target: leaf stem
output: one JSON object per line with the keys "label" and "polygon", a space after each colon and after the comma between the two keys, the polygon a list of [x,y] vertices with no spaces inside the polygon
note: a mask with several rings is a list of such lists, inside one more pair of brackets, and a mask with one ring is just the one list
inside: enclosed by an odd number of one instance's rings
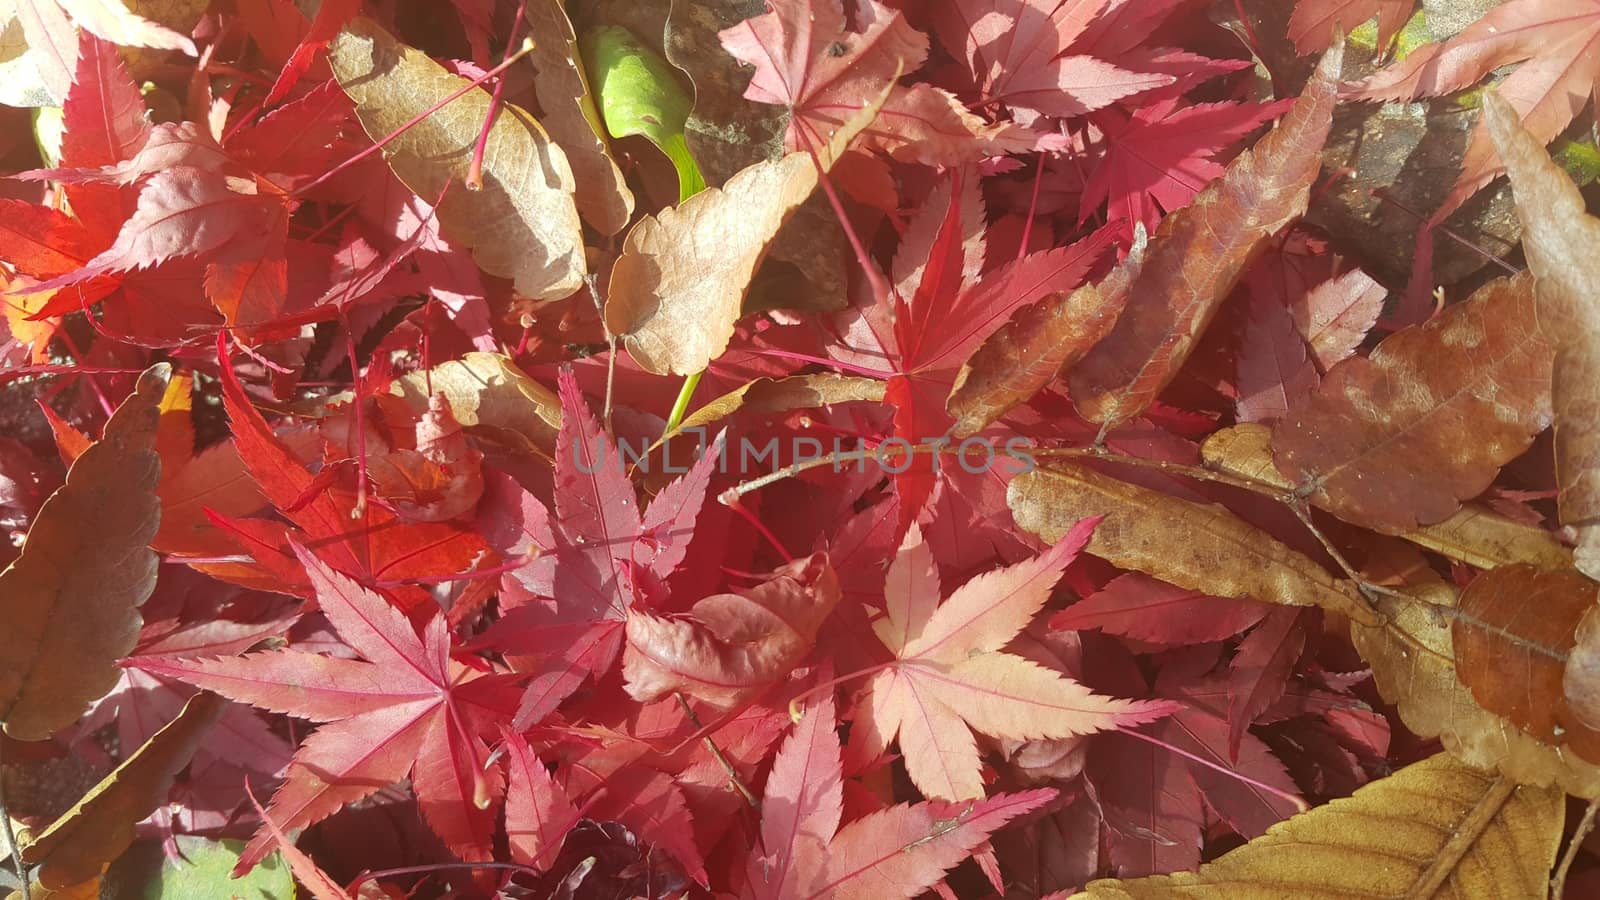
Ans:
{"label": "leaf stem", "polygon": [[26,866],[23,862],[21,850],[17,843],[8,808],[4,798],[3,781],[3,769],[0,769],[0,823],[3,823],[3,833],[6,843],[6,850],[12,861],[19,881],[22,900],[32,900],[30,877]]}
{"label": "leaf stem", "polygon": [[[497,118],[502,101],[506,79],[497,78],[490,100],[484,123],[476,142],[465,180],[465,184],[468,190],[476,192],[483,188],[482,169],[487,144],[492,127]],[[505,49],[502,55],[503,59],[510,59],[516,47],[515,42],[525,14],[528,0],[521,0],[513,18]]]}
{"label": "leaf stem", "polygon": [[297,197],[324,183],[342,171],[376,153],[389,143],[445,106],[475,89],[503,72],[534,49],[532,40],[525,40],[517,52],[506,60],[430,106],[387,135],[310,182],[290,192],[289,196]]}
{"label": "leaf stem", "polygon": [[673,406],[669,414],[664,433],[669,434],[677,430],[687,413],[690,402],[703,374],[703,370],[685,377]]}
{"label": "leaf stem", "polygon": [[1554,900],[1559,900],[1563,897],[1566,878],[1581,846],[1594,827],[1597,813],[1600,809],[1600,800],[1590,800],[1571,838],[1551,881],[1550,897]]}
{"label": "leaf stem", "polygon": [[1182,749],[1153,736],[1144,734],[1135,730],[1129,729],[1117,732],[1146,742],[1208,768],[1291,803],[1300,812],[1306,812],[1310,807],[1301,797],[1257,780],[1242,773],[1206,759],[1198,755]]}
{"label": "leaf stem", "polygon": [[[732,764],[723,753],[709,734],[702,739],[705,746],[724,770],[733,786],[745,801],[749,808],[759,808],[759,802]],[[674,697],[679,703],[685,715],[697,730],[703,727],[698,717],[681,692],[674,692]]]}

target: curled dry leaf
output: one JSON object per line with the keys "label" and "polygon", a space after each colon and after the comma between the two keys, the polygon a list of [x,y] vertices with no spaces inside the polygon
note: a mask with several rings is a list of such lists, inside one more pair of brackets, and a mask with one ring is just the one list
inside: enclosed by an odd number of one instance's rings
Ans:
{"label": "curled dry leaf", "polygon": [[1370,667],[1381,696],[1395,704],[1406,727],[1423,739],[1438,738],[1445,749],[1467,764],[1492,769],[1525,785],[1557,785],[1566,792],[1589,799],[1600,799],[1600,767],[1542,741],[1479,705],[1458,673],[1453,621],[1456,591],[1429,571],[1425,581],[1404,585],[1405,598],[1382,597],[1377,604],[1388,620],[1380,626],[1351,625],[1351,638],[1357,650]]}
{"label": "curled dry leaf", "polygon": [[1575,643],[1568,657],[1562,679],[1562,691],[1566,704],[1575,719],[1590,729],[1600,729],[1600,606],[1591,605],[1579,620],[1574,636]]}
{"label": "curled dry leaf", "polygon": [[1552,347],[1537,317],[1531,275],[1493,281],[1429,321],[1389,335],[1368,357],[1350,358],[1332,368],[1316,392],[1293,408],[1276,424],[1272,441],[1277,468],[1302,486],[1316,505],[1352,523],[1397,535],[1447,518],[1489,486],[1502,466],[1523,452],[1551,420],[1550,387]]}
{"label": "curled dry leaf", "polygon": [[1585,200],[1565,173],[1518,121],[1516,113],[1496,94],[1485,96],[1484,115],[1491,135],[1510,176],[1518,212],[1525,229],[1523,245],[1529,268],[1535,276],[1541,314],[1558,342],[1553,380],[1557,480],[1561,521],[1578,529],[1577,566],[1587,574],[1600,579],[1600,301],[1593,288],[1600,280],[1600,221],[1587,214]]}
{"label": "curled dry leaf", "polygon": [[134,392],[107,421],[102,439],[87,449],[70,468],[65,484],[47,499],[36,516],[19,557],[0,574],[0,594],[6,608],[5,627],[0,629],[0,716],[6,735],[19,740],[42,740],[78,719],[88,704],[111,690],[120,675],[116,662],[134,648],[142,621],[137,609],[154,590],[158,559],[148,547],[160,524],[160,502],[156,494],[161,460],[155,448],[160,405],[172,367],[162,362],[141,374]]}
{"label": "curled dry leaf", "polygon": [[727,347],[751,279],[778,231],[817,187],[820,168],[825,170],[844,153],[851,140],[872,121],[883,99],[860,110],[832,134],[827,146],[816,153],[796,152],[775,160],[756,163],[729,179],[722,187],[708,189],[639,222],[629,233],[622,252],[613,269],[605,309],[607,330],[623,337],[630,354],[642,368],[654,373],[686,375],[700,372]]}
{"label": "curled dry leaf", "polygon": [[1057,540],[1083,516],[1105,516],[1088,544],[1088,551],[1121,567],[1145,573],[1180,586],[1213,595],[1293,606],[1317,606],[1369,625],[1381,621],[1349,581],[1334,577],[1315,561],[1238,518],[1219,505],[1196,503],[1123,481],[1080,466],[1056,465],[1015,476],[1008,486],[1007,501],[1018,525],[1047,541]]}
{"label": "curled dry leaf", "polygon": [[443,394],[455,419],[477,438],[513,451],[552,455],[561,421],[561,403],[554,393],[529,377],[507,357],[501,354],[475,351],[464,354],[461,359],[445,362],[426,372],[415,372],[395,380],[389,391],[405,400],[418,415],[428,410],[432,394]]}
{"label": "curled dry leaf", "polygon": [[1600,586],[1574,570],[1547,572],[1523,564],[1496,568],[1475,578],[1461,595],[1452,630],[1457,675],[1484,709],[1503,717],[1527,733],[1551,746],[1565,747],[1589,762],[1600,762],[1600,733],[1586,726],[1568,706],[1566,694],[1600,695],[1600,684],[1591,683],[1581,664],[1574,669],[1568,665],[1580,620],[1600,601]]}
{"label": "curled dry leaf", "polygon": [[[486,273],[512,279],[519,295],[536,299],[562,297],[581,287],[585,264],[580,221],[573,199],[575,178],[563,152],[526,110],[504,103],[491,129],[483,164],[483,188],[475,192],[462,188],[479,134],[487,118],[490,96],[476,87],[388,141],[383,152],[396,176],[426,202],[435,203],[439,223],[451,241],[469,248],[478,264]],[[366,132],[376,140],[394,132],[425,109],[468,84],[419,51],[400,43],[369,19],[357,18],[328,46],[328,60],[340,84],[353,101]]]}
{"label": "curled dry leaf", "polygon": [[1272,826],[1266,834],[1200,867],[1198,871],[1120,881],[1094,880],[1080,896],[1096,900],[1160,900],[1208,897],[1408,897],[1541,897],[1547,892],[1547,878],[1561,840],[1566,805],[1559,791],[1517,784],[1511,779],[1468,766],[1442,752],[1360,789],[1356,793]]}
{"label": "curled dry leaf", "polygon": [[885,383],[877,379],[828,373],[814,373],[773,379],[763,378],[745,384],[708,402],[686,417],[676,430],[663,436],[662,441],[691,429],[699,429],[733,415],[737,411],[767,413],[816,408],[838,403],[857,401],[882,402],[885,392]]}
{"label": "curled dry leaf", "polygon": [[[1550,570],[1568,569],[1572,564],[1572,553],[1545,529],[1510,519],[1482,505],[1468,503],[1447,519],[1431,525],[1424,525],[1399,536],[1413,543],[1481,569],[1491,569],[1498,566],[1526,563]],[[1286,491],[1294,485],[1278,471],[1272,459],[1272,428],[1258,423],[1241,423],[1212,433],[1202,445],[1202,456],[1209,467]]]}
{"label": "curled dry leaf", "polygon": [[1144,246],[1140,242],[1127,258],[1098,284],[1080,286],[1069,293],[1056,292],[1020,310],[981,344],[959,371],[945,408],[955,419],[953,435],[961,439],[976,433],[1022,403],[1083,357],[1113,329],[1127,299],[1129,287],[1140,271]]}
{"label": "curled dry leaf", "polygon": [[1269,237],[1304,213],[1332,119],[1343,55],[1342,42],[1329,50],[1302,94],[1275,129],[1230,164],[1223,176],[1206,187],[1190,205],[1165,217],[1152,240],[1143,268],[1129,287],[1126,308],[1110,333],[1070,373],[1071,394],[1081,416],[1109,427],[1139,416],[1174,378],[1221,305]]}
{"label": "curled dry leaf", "polygon": [[22,849],[22,859],[29,864],[42,866],[37,874],[40,885],[53,890],[93,879],[135,841],[135,826],[166,802],[175,777],[189,762],[212,723],[222,714],[227,702],[215,694],[201,693],[190,699],[176,718],[158,731],[70,809]]}
{"label": "curled dry leaf", "polygon": [[736,704],[789,673],[813,647],[819,627],[840,600],[840,584],[825,554],[818,553],[780,568],[772,579],[742,593],[717,594],[698,601],[686,617],[661,618],[634,608],[628,612],[623,670],[629,695],[644,704],[676,691],[725,708]]}
{"label": "curled dry leaf", "polygon": [[574,30],[560,0],[533,0],[526,5],[526,18],[534,47],[530,59],[537,73],[533,83],[543,115],[542,123],[553,140],[564,150],[575,177],[577,211],[581,217],[603,235],[615,234],[626,225],[632,214],[635,200],[598,129],[600,119],[578,55]]}

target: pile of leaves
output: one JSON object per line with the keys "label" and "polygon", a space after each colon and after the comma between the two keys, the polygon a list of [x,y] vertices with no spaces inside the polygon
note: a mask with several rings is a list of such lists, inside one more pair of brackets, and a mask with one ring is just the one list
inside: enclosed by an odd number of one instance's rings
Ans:
{"label": "pile of leaves", "polygon": [[[1590,839],[1600,788],[1600,229],[1579,189],[1600,170],[1583,106],[1598,76],[1594,0],[1199,2],[1195,0],[451,0],[12,0],[0,3],[0,520],[0,807],[10,896],[379,897],[819,897],[1540,896],[1600,892],[1600,852]],[[1412,240],[1373,244],[1399,214]]]}

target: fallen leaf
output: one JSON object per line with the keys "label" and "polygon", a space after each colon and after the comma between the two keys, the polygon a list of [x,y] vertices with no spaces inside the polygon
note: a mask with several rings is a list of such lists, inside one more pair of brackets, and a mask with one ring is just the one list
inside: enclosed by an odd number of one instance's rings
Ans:
{"label": "fallen leaf", "polygon": [[[453,243],[469,248],[484,272],[512,279],[519,295],[535,299],[564,297],[581,287],[585,268],[581,226],[572,196],[576,181],[563,153],[527,111],[505,103],[492,128],[483,164],[483,188],[477,191],[462,189],[477,139],[489,112],[490,94],[475,87],[387,143],[383,152],[396,176],[423,200],[436,205],[439,224]],[[465,80],[451,73],[419,51],[398,42],[372,21],[358,17],[329,46],[328,59],[341,85],[354,103],[363,126],[374,140],[385,137],[431,105],[467,85]],[[453,181],[458,189],[444,190]]]}
{"label": "fallen leaf", "polygon": [[633,227],[614,266],[605,308],[607,330],[624,338],[630,356],[645,370],[658,374],[690,375],[702,371],[727,348],[753,274],[780,228],[817,187],[820,169],[829,169],[878,111],[876,103],[864,107],[831,134],[816,155],[798,151],[773,161],[757,163],[739,172],[719,188],[709,188],[654,216],[647,216]]}
{"label": "fallen leaf", "polygon": [[423,372],[413,372],[395,380],[389,392],[402,398],[419,414],[428,408],[432,393],[443,393],[456,420],[478,437],[518,452],[530,452],[549,457],[555,453],[556,435],[561,423],[560,401],[554,393],[525,374],[508,356],[474,350]]}
{"label": "fallen leaf", "polygon": [[180,50],[192,57],[197,55],[196,47],[190,38],[156,22],[138,15],[121,0],[57,0],[79,26],[116,45]]}
{"label": "fallen leaf", "polygon": [[613,235],[626,226],[632,215],[635,200],[602,135],[599,115],[578,53],[576,37],[561,0],[533,0],[527,5],[525,16],[535,47],[529,58],[536,71],[534,87],[542,114],[541,123],[558,146],[565,152],[575,178],[575,203],[580,216],[602,234]]}
{"label": "fallen leaf", "polygon": [[502,735],[508,748],[509,777],[506,798],[506,829],[509,852],[515,861],[541,870],[548,869],[555,860],[566,835],[580,819],[578,811],[560,784],[554,780],[545,765],[535,754],[524,737],[508,730]]}
{"label": "fallen leaf", "polygon": [[1129,572],[1115,577],[1100,590],[1083,598],[1050,618],[1050,628],[1057,630],[1098,629],[1108,633],[1163,646],[1185,646],[1221,640],[1244,631],[1261,620],[1273,607],[1252,601],[1215,596],[1167,583],[1137,572]]}
{"label": "fallen leaf", "polygon": [[1551,320],[1547,327],[1557,344],[1553,379],[1557,481],[1561,521],[1578,529],[1576,565],[1590,577],[1600,577],[1600,426],[1600,399],[1595,390],[1600,381],[1600,305],[1593,293],[1594,278],[1600,273],[1600,222],[1586,213],[1586,202],[1564,172],[1544,153],[1537,140],[1519,125],[1496,93],[1485,98],[1485,114],[1492,137],[1509,170],[1518,211],[1525,229],[1524,249],[1535,280],[1541,315]]}
{"label": "fallen leaf", "polygon": [[1343,53],[1342,44],[1329,49],[1312,80],[1277,126],[1252,148],[1240,154],[1191,204],[1165,218],[1153,238],[1142,268],[1130,286],[1125,310],[1113,329],[1069,374],[1072,396],[1080,415],[1107,428],[1139,416],[1174,378],[1217,311],[1269,237],[1304,213],[1331,123]]}
{"label": "fallen leaf", "polygon": [[676,4],[669,10],[665,26],[665,54],[670,62],[688,75],[694,86],[694,104],[686,124],[686,141],[709,183],[719,186],[738,171],[754,163],[778,158],[784,153],[784,135],[789,119],[787,110],[745,100],[744,95],[752,77],[750,70],[730,54],[706,50],[717,45],[717,34],[765,11],[763,0],[706,0],[693,4]]}
{"label": "fallen leaf", "polygon": [[150,595],[156,582],[157,556],[147,546],[160,525],[160,502],[156,494],[161,462],[155,448],[161,398],[172,368],[160,363],[140,376],[135,391],[106,422],[103,438],[85,451],[68,472],[66,483],[47,499],[34,519],[20,556],[0,574],[0,596],[6,597],[7,627],[0,631],[0,717],[7,735],[18,740],[39,741],[77,720],[87,705],[110,690],[120,674],[115,663],[135,647],[141,622],[137,609]]}
{"label": "fallen leaf", "polygon": [[1006,499],[1018,524],[1044,540],[1057,541],[1085,516],[1105,516],[1088,543],[1088,551],[1121,567],[1140,571],[1173,584],[1214,595],[1294,606],[1318,606],[1368,624],[1381,619],[1360,597],[1352,583],[1332,576],[1321,565],[1214,504],[1204,505],[1129,483],[1083,467],[1053,464],[1012,478]]}
{"label": "fallen leaf", "polygon": [[771,579],[739,593],[721,593],[697,601],[684,618],[663,618],[635,609],[627,617],[623,673],[629,695],[644,704],[676,691],[717,706],[731,707],[788,674],[814,646],[818,629],[840,599],[839,582],[825,554],[816,554],[779,568]]}
{"label": "fallen leaf", "polygon": [[94,878],[134,842],[136,825],[165,803],[175,778],[188,764],[212,723],[222,714],[227,702],[213,694],[200,694],[189,700],[177,717],[138,748],[72,808],[21,848],[23,862],[41,867],[37,874],[40,884],[53,891]]}
{"label": "fallen leaf", "polygon": [[1354,353],[1375,324],[1389,291],[1361,269],[1352,270],[1315,286],[1292,305],[1291,309],[1296,325],[1307,344],[1312,357],[1323,372]]}
{"label": "fallen leaf", "polygon": [[831,696],[808,706],[798,725],[777,753],[761,807],[760,848],[752,848],[746,867],[749,890],[759,900],[800,897],[845,900],[894,900],[914,897],[936,884],[944,874],[979,848],[992,833],[1016,817],[1040,807],[1056,795],[1053,788],[1028,791],[959,804],[938,802],[898,805],[861,817],[840,827],[843,805],[841,752]]}
{"label": "fallen leaf", "polygon": [[580,41],[608,133],[615,138],[643,135],[671,161],[677,173],[680,203],[707,186],[687,144],[684,129],[692,102],[677,80],[677,75],[665,60],[625,28],[613,25],[596,27],[585,32]]}
{"label": "fallen leaf", "polygon": [[1517,784],[1512,779],[1484,772],[1439,753],[1359,790],[1354,794],[1272,826],[1266,834],[1200,867],[1198,871],[1122,881],[1093,880],[1078,897],[1100,900],[1160,900],[1211,896],[1324,897],[1543,896],[1561,839],[1565,800],[1558,791]]}
{"label": "fallen leaf", "polygon": [[1491,282],[1429,321],[1391,334],[1367,357],[1350,358],[1332,368],[1316,392],[1293,408],[1274,427],[1272,442],[1277,468],[1303,488],[1316,505],[1358,525],[1393,534],[1442,521],[1458,511],[1462,501],[1482,494],[1505,464],[1523,452],[1551,420],[1549,385],[1552,346],[1535,310],[1533,277],[1526,275]]}
{"label": "fallen leaf", "polygon": [[985,793],[980,774],[981,760],[971,732],[1014,740],[1067,737],[1136,726],[1164,716],[1174,708],[1165,702],[1120,700],[1096,694],[1082,684],[1024,658],[1001,651],[1039,612],[1061,573],[1083,547],[1097,521],[1089,517],[1056,538],[1049,550],[1024,562],[976,576],[939,603],[938,579],[919,529],[911,527],[884,584],[888,617],[874,624],[874,630],[897,661],[870,680],[857,720],[863,758],[874,758],[897,739],[910,777],[925,797],[949,800],[981,799]]}

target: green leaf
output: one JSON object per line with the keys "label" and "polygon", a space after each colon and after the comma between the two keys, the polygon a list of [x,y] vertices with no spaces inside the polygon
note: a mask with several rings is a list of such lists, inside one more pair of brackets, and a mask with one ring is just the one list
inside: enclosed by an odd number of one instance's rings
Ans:
{"label": "green leaf", "polygon": [[640,43],[633,33],[619,26],[600,26],[586,31],[580,42],[582,55],[590,69],[590,80],[609,134],[614,138],[641,135],[656,145],[672,162],[679,176],[680,202],[703,189],[706,184],[685,140],[684,126],[693,104],[670,65],[660,54]]}
{"label": "green leaf", "polygon": [[246,900],[293,900],[297,895],[292,875],[280,855],[274,852],[240,879],[232,879],[232,872],[245,845],[243,841],[233,840],[216,841],[192,836],[178,836],[176,840],[180,859],[167,858],[156,841],[141,841],[107,872],[107,883],[117,888],[116,895],[154,900],[210,900],[214,898],[242,898]]}

